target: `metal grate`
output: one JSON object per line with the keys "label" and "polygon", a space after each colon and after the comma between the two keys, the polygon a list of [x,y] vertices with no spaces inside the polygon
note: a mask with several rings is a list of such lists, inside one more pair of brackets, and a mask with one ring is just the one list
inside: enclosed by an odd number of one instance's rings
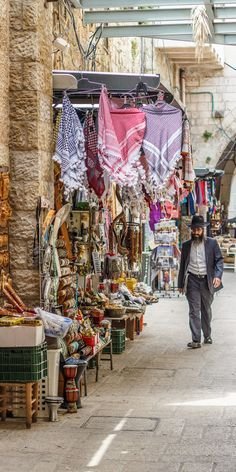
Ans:
{"label": "metal grate", "polygon": [[87,429],[112,431],[117,431],[121,432],[128,431],[144,431],[151,432],[155,431],[158,425],[160,420],[159,418],[141,417],[104,416],[92,416],[81,426],[81,428]]}

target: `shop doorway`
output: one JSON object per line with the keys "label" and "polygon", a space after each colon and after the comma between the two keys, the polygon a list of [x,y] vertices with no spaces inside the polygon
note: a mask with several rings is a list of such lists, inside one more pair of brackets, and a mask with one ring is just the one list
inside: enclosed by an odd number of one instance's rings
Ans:
{"label": "shop doorway", "polygon": [[231,219],[236,217],[236,167],[234,170],[234,173],[231,180],[230,193],[229,199],[228,214],[228,218]]}
{"label": "shop doorway", "polygon": [[215,168],[225,171],[221,181],[219,192],[219,197],[224,209],[225,217],[229,219],[236,217],[236,138],[227,145],[227,146],[221,156]]}

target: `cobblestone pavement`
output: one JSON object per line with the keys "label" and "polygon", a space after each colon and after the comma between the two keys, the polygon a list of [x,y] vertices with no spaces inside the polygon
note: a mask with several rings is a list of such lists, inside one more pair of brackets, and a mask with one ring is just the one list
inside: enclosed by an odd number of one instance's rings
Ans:
{"label": "cobblestone pavement", "polygon": [[0,470],[6,472],[60,472],[64,471],[81,472],[236,472],[236,274],[226,273],[224,279],[225,289],[217,295],[214,304],[213,336],[214,344],[204,346],[197,350],[187,350],[186,345],[190,339],[188,326],[187,305],[184,297],[172,299],[161,299],[159,303],[148,308],[144,332],[133,342],[128,342],[126,353],[114,356],[115,370],[110,372],[108,363],[102,363],[99,382],[95,385],[95,371],[89,371],[89,396],[83,399],[83,407],[76,415],[60,414],[60,421],[56,423],[40,421],[27,431],[23,423],[10,420],[0,426]]}

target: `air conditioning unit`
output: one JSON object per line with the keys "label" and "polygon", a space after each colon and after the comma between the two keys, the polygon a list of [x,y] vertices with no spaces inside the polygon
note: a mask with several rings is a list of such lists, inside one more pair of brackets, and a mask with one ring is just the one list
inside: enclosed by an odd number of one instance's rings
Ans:
{"label": "air conditioning unit", "polygon": [[70,0],[71,3],[74,8],[82,8],[82,6],[80,0]]}

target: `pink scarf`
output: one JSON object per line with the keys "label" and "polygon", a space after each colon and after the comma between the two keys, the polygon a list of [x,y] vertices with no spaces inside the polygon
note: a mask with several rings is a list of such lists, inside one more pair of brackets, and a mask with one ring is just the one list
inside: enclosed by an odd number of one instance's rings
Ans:
{"label": "pink scarf", "polygon": [[122,186],[126,185],[133,186],[137,183],[140,173],[143,174],[144,172],[139,160],[140,156],[140,150],[144,136],[146,124],[145,119],[145,114],[138,109],[134,108],[126,109],[121,109],[111,108],[106,90],[104,87],[100,95],[98,122],[98,150],[101,167],[107,172],[112,180]]}

